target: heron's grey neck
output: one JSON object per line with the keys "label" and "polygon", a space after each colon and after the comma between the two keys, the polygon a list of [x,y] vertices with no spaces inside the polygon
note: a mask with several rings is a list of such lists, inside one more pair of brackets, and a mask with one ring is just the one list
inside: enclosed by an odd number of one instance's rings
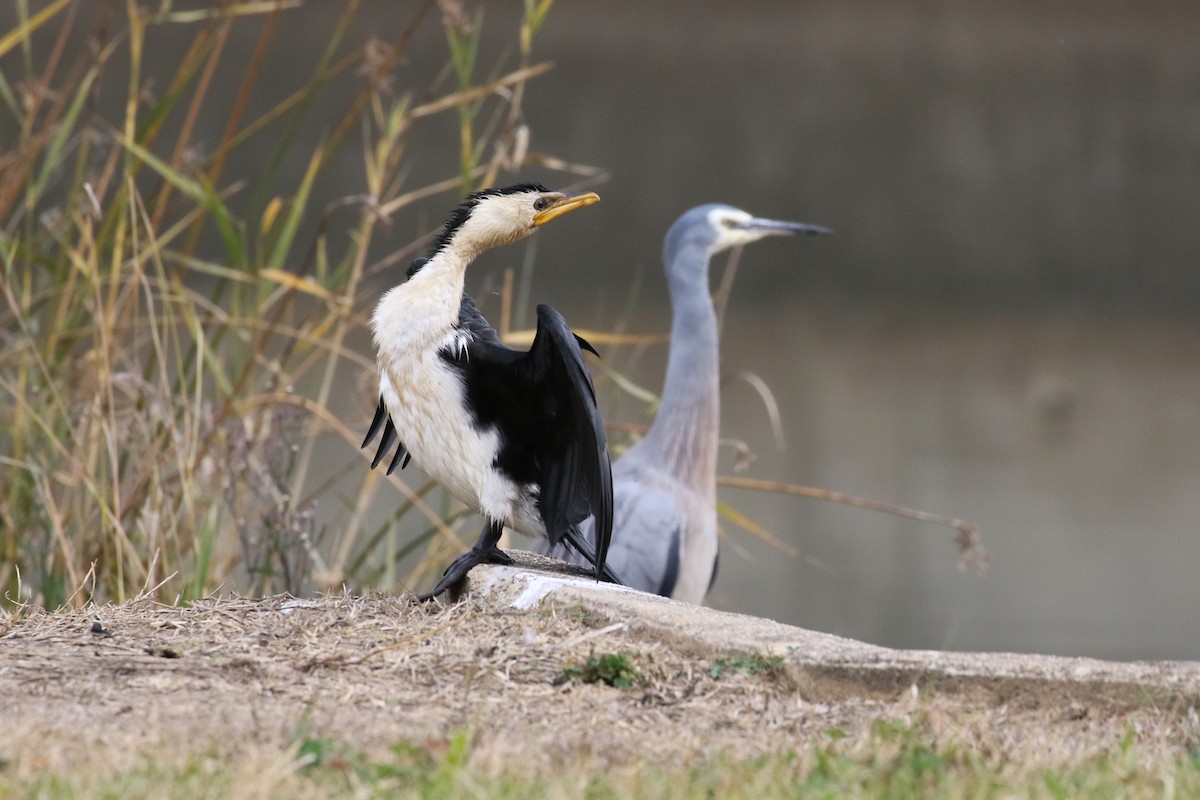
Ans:
{"label": "heron's grey neck", "polygon": [[719,431],[719,368],[717,320],[708,285],[708,249],[697,244],[682,247],[667,270],[673,316],[667,372],[659,410],[654,423],[643,441],[644,452],[657,459],[659,464],[695,490],[715,497],[715,476]]}

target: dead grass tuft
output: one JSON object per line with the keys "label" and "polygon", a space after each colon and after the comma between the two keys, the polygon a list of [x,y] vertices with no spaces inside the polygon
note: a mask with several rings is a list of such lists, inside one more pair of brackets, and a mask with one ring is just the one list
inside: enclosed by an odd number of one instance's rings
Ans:
{"label": "dead grass tuft", "polygon": [[[15,3],[13,28],[0,34],[0,129],[7,131],[0,170],[0,603],[58,606],[125,600],[143,593],[168,602],[187,602],[221,588],[255,594],[398,584],[398,563],[426,541],[456,540],[451,512],[430,487],[373,477],[347,484],[327,476],[362,467],[358,432],[332,412],[346,376],[374,372],[373,361],[350,348],[377,297],[365,279],[397,259],[411,258],[419,241],[372,265],[369,255],[380,226],[430,195],[477,188],[525,165],[512,142],[528,137],[520,110],[524,84],[550,67],[532,60],[532,39],[550,4],[526,4],[518,67],[497,66],[483,79],[476,61],[481,19],[437,25],[433,1],[398,10],[394,29],[353,41],[358,3],[341,3],[319,49],[295,64],[311,72],[306,83],[289,95],[263,76],[264,56],[285,44],[309,16],[301,3],[191,3],[188,8],[61,0],[48,4]],[[455,173],[429,186],[407,187],[409,136],[425,119],[457,112],[461,134]],[[457,85],[447,90],[442,77],[397,68],[417,36],[446,42]],[[359,148],[365,176],[358,192],[322,207],[314,198],[347,149]],[[364,510],[382,484],[397,492],[399,509],[374,528]],[[251,146],[262,167],[242,180],[225,176],[229,156]],[[189,37],[167,67],[142,59],[164,37]],[[228,57],[225,41],[241,34],[255,38],[252,62]],[[208,88],[221,83],[239,87],[234,105],[214,104]],[[216,143],[197,142],[196,120],[222,121]],[[341,106],[333,118],[313,119],[314,100],[322,94]],[[400,521],[424,535],[402,544],[396,540]],[[266,111],[252,112],[250,98],[266,103]],[[333,214],[346,233],[329,233]]]}

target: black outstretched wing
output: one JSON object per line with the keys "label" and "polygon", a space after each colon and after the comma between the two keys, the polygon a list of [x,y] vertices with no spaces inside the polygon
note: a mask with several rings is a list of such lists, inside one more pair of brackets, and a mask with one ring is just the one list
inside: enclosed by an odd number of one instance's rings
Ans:
{"label": "black outstretched wing", "polygon": [[613,494],[609,452],[590,374],[585,364],[579,341],[560,314],[548,305],[538,305],[538,326],[528,357],[531,367],[542,374],[548,385],[565,400],[560,423],[565,431],[569,431],[570,441],[558,463],[545,465],[540,498],[542,517],[552,544],[567,538],[579,541],[578,526],[588,515],[594,516],[595,566],[597,579],[603,574],[612,532]]}
{"label": "black outstretched wing", "polygon": [[[467,356],[461,360],[452,352],[442,356],[463,372],[468,405],[479,427],[498,429],[501,446],[494,465],[518,485],[536,484],[541,518],[550,542],[582,543],[597,575],[613,581],[612,571],[604,569],[612,524],[612,488],[609,456],[590,376],[579,343],[562,316],[548,306],[538,306],[538,328],[530,350],[524,351],[475,338],[467,347]],[[593,513],[598,520],[595,550],[578,533],[578,526]]]}

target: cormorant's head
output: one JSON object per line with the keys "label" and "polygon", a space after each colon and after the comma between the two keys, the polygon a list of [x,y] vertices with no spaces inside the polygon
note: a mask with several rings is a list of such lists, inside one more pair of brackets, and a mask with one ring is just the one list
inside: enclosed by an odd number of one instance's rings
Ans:
{"label": "cormorant's head", "polygon": [[469,195],[451,214],[431,249],[430,258],[444,251],[457,250],[470,259],[488,249],[517,241],[533,233],[542,225],[570,211],[598,202],[600,198],[594,193],[571,195],[551,191],[537,183],[525,183],[506,187],[489,189]]}
{"label": "cormorant's head", "polygon": [[664,241],[664,262],[669,265],[673,263],[680,250],[685,247],[698,247],[710,256],[735,246],[744,245],[772,235],[811,235],[833,233],[830,229],[816,225],[759,218],[739,209],[724,204],[709,204],[696,207],[686,212],[673,224]]}

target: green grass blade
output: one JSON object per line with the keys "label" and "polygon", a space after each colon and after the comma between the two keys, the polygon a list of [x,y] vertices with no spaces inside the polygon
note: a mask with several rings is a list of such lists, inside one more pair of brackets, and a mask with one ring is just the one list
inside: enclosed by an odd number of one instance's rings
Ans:
{"label": "green grass blade", "polygon": [[0,59],[15,47],[28,42],[33,33],[48,22],[54,16],[74,0],[56,0],[48,6],[30,18],[21,26],[0,37]]}
{"label": "green grass blade", "polygon": [[235,266],[244,266],[246,262],[243,236],[238,229],[233,217],[221,199],[220,195],[204,182],[190,179],[178,172],[145,148],[115,132],[114,135],[130,154],[148,166],[170,183],[179,191],[209,211],[212,215],[231,258]]}
{"label": "green grass blade", "polygon": [[44,155],[41,169],[27,197],[27,209],[32,212],[40,199],[45,193],[55,173],[61,166],[63,152],[68,141],[74,132],[76,124],[89,96],[92,84],[98,73],[94,69],[88,71],[75,93],[65,115],[58,125],[58,129]]}
{"label": "green grass blade", "polygon": [[268,267],[277,269],[283,266],[300,224],[316,176],[324,158],[324,148],[318,148],[313,154],[299,187],[289,206],[281,230],[276,238],[267,262]]}
{"label": "green grass blade", "polygon": [[17,100],[15,95],[9,82],[2,71],[0,71],[0,96],[12,114],[19,126],[24,124],[25,118],[25,114]]}

